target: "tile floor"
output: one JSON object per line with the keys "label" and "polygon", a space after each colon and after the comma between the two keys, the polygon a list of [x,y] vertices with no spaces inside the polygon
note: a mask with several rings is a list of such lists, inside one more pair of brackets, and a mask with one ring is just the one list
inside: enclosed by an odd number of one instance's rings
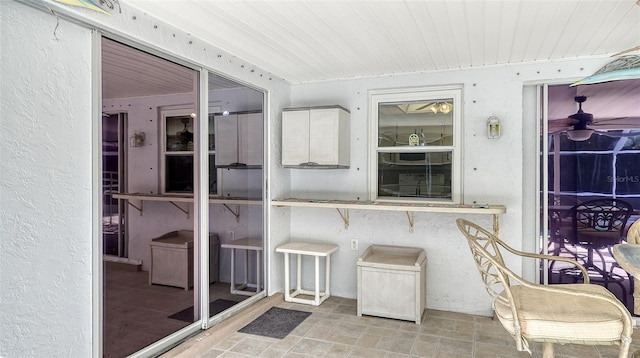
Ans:
{"label": "tile floor", "polygon": [[[488,317],[432,310],[427,310],[420,325],[411,322],[368,316],[356,317],[356,300],[336,297],[331,297],[319,307],[288,303],[281,301],[275,306],[313,312],[310,316],[288,336],[281,340],[234,332],[213,342],[206,339],[209,334],[205,331],[194,337],[190,343],[202,346],[182,353],[167,352],[162,358],[257,357],[424,357],[445,358],[468,357],[529,357],[529,353],[516,351],[514,342],[498,322]],[[600,357],[618,357],[617,346],[599,346],[557,345],[556,354],[557,358],[572,357],[581,358]],[[634,335],[635,343],[630,352],[640,349],[640,331]],[[534,344],[533,357],[542,357],[540,345]]]}
{"label": "tile floor", "polygon": [[[180,353],[181,345],[164,354],[162,358],[263,357],[440,357],[446,358],[467,357],[529,357],[528,353],[516,351],[514,342],[498,322],[486,317],[427,309],[420,325],[411,322],[368,316],[356,317],[356,300],[333,296],[318,307],[284,302],[280,297],[271,304],[279,307],[313,312],[310,316],[288,336],[281,340],[240,333],[235,330],[216,336],[215,340],[209,339],[224,323],[206,330],[182,344],[194,344],[197,349]],[[170,315],[192,305],[192,292],[177,288],[148,284],[148,273],[108,269],[106,281],[105,314],[105,357],[124,357],[165,336],[187,325],[188,323],[166,318]],[[617,347],[564,345],[556,347],[558,358],[572,357],[581,358],[597,357],[601,358],[618,357]],[[213,297],[240,300],[247,297],[232,297],[228,292],[228,285],[223,284],[211,289]],[[640,350],[640,331],[636,330],[631,351]],[[541,357],[541,345],[534,345],[533,357]],[[245,312],[229,319],[241,319]]]}
{"label": "tile floor", "polygon": [[[187,326],[186,322],[167,317],[193,305],[193,290],[185,290],[180,288],[158,285],[150,285],[148,272],[140,271],[134,271],[124,265],[108,263],[105,267],[105,294],[104,303],[105,309],[103,358],[121,358],[131,354],[158,340]],[[217,283],[211,285],[210,296],[212,301],[221,298],[237,301],[242,301],[248,297],[229,294],[229,284]]]}

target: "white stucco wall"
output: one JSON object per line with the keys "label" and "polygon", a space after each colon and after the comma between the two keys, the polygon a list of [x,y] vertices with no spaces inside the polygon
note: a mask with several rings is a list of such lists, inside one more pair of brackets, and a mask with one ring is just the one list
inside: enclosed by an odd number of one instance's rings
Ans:
{"label": "white stucco wall", "polygon": [[55,35],[56,20],[54,16],[11,1],[0,1],[1,44],[0,79],[0,357],[91,357],[91,219],[91,55],[91,31],[61,19]]}
{"label": "white stucco wall", "polygon": [[[91,353],[91,151],[91,99],[90,30],[62,18],[54,36],[57,20],[52,14],[12,1],[0,1],[1,25],[0,182],[0,356],[90,357]],[[519,248],[535,238],[521,234],[534,213],[523,193],[533,189],[531,176],[524,176],[522,161],[535,155],[533,138],[523,135],[523,83],[585,76],[597,70],[608,58],[465,70],[437,73],[291,86],[259,70],[254,72],[239,59],[225,54],[182,31],[167,26],[153,27],[159,22],[122,4],[122,13],[108,17],[77,9],[69,13],[137,42],[268,90],[268,159],[269,197],[276,198],[312,191],[330,197],[352,198],[366,196],[367,120],[367,91],[373,89],[459,83],[465,85],[465,200],[504,204],[509,212],[501,217],[501,231],[507,242]],[[336,210],[267,208],[269,213],[267,250],[268,294],[282,290],[282,255],[273,253],[273,248],[292,237],[340,243],[333,262],[332,294],[355,298],[355,261],[368,244],[377,243],[424,247],[428,256],[427,272],[428,308],[486,314],[490,304],[468,254],[468,249],[453,223],[454,215],[416,213],[415,234],[409,234],[407,216],[402,212],[351,211],[351,225],[346,231]],[[351,110],[351,169],[321,172],[286,169],[279,167],[281,108],[318,104],[340,104]],[[484,121],[493,114],[503,120],[503,138],[491,142],[484,137]],[[490,227],[490,217],[469,214],[469,218]],[[350,251],[348,243],[351,238],[360,239],[360,251]]]}
{"label": "white stucco wall", "polygon": [[[517,248],[534,249],[536,237],[533,231],[535,187],[535,175],[531,166],[536,161],[535,142],[535,93],[529,93],[527,106],[523,107],[523,85],[529,83],[574,79],[596,71],[607,59],[582,60],[490,67],[401,76],[394,76],[300,85],[292,88],[292,107],[340,104],[351,111],[351,165],[349,169],[327,170],[291,169],[291,196],[360,200],[368,198],[368,136],[369,130],[368,95],[369,90],[463,84],[464,203],[501,204],[507,206],[507,213],[500,216],[500,233],[505,241]],[[467,215],[416,213],[414,233],[409,234],[409,223],[405,212],[350,210],[350,227],[345,231],[342,219],[334,209],[287,208],[291,213],[291,238],[338,243],[341,249],[332,257],[332,295],[356,298],[356,261],[371,243],[424,248],[427,254],[427,308],[487,315],[491,313],[491,299],[486,293],[470,255],[466,241],[455,225],[456,217],[465,217],[488,228],[492,228],[492,217],[488,215]],[[486,119],[496,115],[502,122],[502,137],[496,140],[486,138]],[[350,241],[353,237],[359,240],[359,251],[350,251]],[[522,262],[512,262],[516,272],[521,270]]]}

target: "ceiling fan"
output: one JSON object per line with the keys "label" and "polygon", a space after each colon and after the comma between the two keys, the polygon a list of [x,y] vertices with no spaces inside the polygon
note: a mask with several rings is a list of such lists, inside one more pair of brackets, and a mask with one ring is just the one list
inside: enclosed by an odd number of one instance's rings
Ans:
{"label": "ceiling fan", "polygon": [[549,123],[549,133],[555,133],[564,132],[570,140],[577,141],[585,141],[589,139],[596,130],[595,128],[602,127],[597,133],[611,137],[628,137],[640,135],[637,131],[631,133],[617,132],[608,132],[607,129],[625,129],[623,128],[613,128],[610,122],[621,120],[640,121],[640,118],[634,117],[608,118],[600,118],[595,124],[593,114],[584,112],[581,105],[587,100],[587,96],[577,96],[573,99],[578,103],[579,107],[578,111],[564,119],[552,120]]}

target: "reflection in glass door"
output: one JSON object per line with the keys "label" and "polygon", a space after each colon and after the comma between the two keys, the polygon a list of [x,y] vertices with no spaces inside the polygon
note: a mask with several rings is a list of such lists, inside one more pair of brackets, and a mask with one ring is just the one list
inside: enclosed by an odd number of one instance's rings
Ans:
{"label": "reflection in glass door", "polygon": [[[638,108],[635,100],[632,106],[626,106],[625,98],[639,98],[638,86],[629,86],[622,81],[601,87],[589,87],[590,97],[580,96],[582,89],[572,88],[566,85],[548,86],[548,131],[541,133],[541,182],[546,190],[541,190],[541,203],[546,202],[546,210],[541,212],[541,223],[546,223],[546,249],[550,255],[568,257],[577,261],[587,269],[590,282],[606,287],[613,293],[633,312],[633,287],[630,276],[616,264],[612,251],[613,245],[625,242],[627,228],[637,219],[640,206],[640,180],[635,184],[632,179],[637,175],[636,168],[640,168],[640,131],[637,120],[625,120],[633,117]],[[583,282],[585,276],[568,263],[551,260],[542,275],[547,275],[549,284],[557,284]],[[622,116],[611,117],[607,115],[607,108],[615,108]],[[587,115],[590,123],[583,129],[581,122]],[[610,92],[616,93],[618,100],[607,97]],[[557,112],[567,112],[559,118]],[[610,99],[600,104],[601,98]],[[591,110],[597,113],[587,114]],[[580,109],[587,113],[580,114]]]}
{"label": "reflection in glass door", "polygon": [[263,208],[264,178],[263,162],[264,152],[264,93],[213,73],[209,73],[209,117],[208,149],[209,153],[209,184],[210,192],[209,223],[210,235],[219,239],[218,273],[218,281],[210,285],[210,316],[214,317],[225,310],[242,303],[242,307],[258,298],[264,289],[264,212]]}
{"label": "reflection in glass door", "polygon": [[125,159],[123,147],[124,137],[123,131],[126,121],[126,113],[110,114],[103,114],[102,133],[103,140],[102,147],[102,158],[103,168],[102,172],[103,204],[103,251],[105,255],[110,255],[118,257],[126,257],[126,248],[124,230],[124,210],[123,203],[119,200],[113,197],[112,194],[120,192],[120,188],[126,186],[123,170]]}
{"label": "reflection in glass door", "polygon": [[[117,260],[104,260],[104,357],[150,356],[201,328],[197,322],[200,318],[201,299],[209,300],[210,317],[228,310],[238,310],[264,296],[264,180],[263,176],[264,138],[264,92],[214,74],[209,74],[208,95],[199,96],[200,74],[194,70],[108,39],[102,39],[103,110],[128,111],[127,121],[119,131],[119,153],[126,149],[126,162],[121,161],[119,174],[105,177],[109,193],[122,201],[117,213],[124,213],[124,239],[120,248],[114,250]],[[199,204],[199,167],[209,169],[208,203]],[[105,171],[113,172],[110,155],[113,135],[106,133]],[[200,293],[200,267],[208,267],[209,291]],[[209,251],[201,256],[199,236],[209,239]],[[112,199],[105,197],[105,212],[113,212]],[[202,105],[210,109],[207,117],[198,118]],[[203,225],[208,226],[208,235],[195,235]],[[208,127],[208,136],[200,136],[201,127]],[[203,206],[208,208],[208,217],[201,216]],[[208,154],[199,159],[202,146]],[[198,142],[201,137],[207,138],[204,144]],[[207,264],[199,265],[201,257]],[[208,97],[208,103],[198,103]]]}
{"label": "reflection in glass door", "polygon": [[[200,301],[192,279],[198,266],[198,246],[194,244],[194,186],[189,193],[182,182],[173,182],[173,188],[182,192],[166,193],[160,190],[162,143],[160,122],[162,109],[179,105],[190,110],[188,115],[198,107],[198,72],[189,68],[109,39],[102,38],[102,111],[127,112],[126,118],[115,115],[113,120],[120,118],[117,124],[110,123],[111,116],[105,120],[103,155],[105,195],[104,200],[105,232],[108,236],[115,222],[120,239],[113,245],[105,239],[105,255],[103,276],[104,298],[103,356],[107,357],[150,356],[159,352],[167,341],[186,337],[189,333],[185,330],[192,322]],[[115,211],[124,217],[124,226],[122,220],[110,219]],[[186,127],[180,120],[180,132]],[[173,202],[168,195],[178,195]],[[193,169],[188,176],[193,177]]]}

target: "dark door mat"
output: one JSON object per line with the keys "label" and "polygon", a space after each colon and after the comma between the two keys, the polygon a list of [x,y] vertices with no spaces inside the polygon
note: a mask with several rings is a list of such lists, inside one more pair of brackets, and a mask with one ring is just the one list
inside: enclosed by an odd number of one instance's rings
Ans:
{"label": "dark door mat", "polygon": [[[210,302],[209,308],[210,318],[221,312],[233,306],[239,302],[222,299],[217,299],[217,300]],[[168,318],[184,321],[190,323],[194,322],[193,318],[194,310],[193,306],[192,306],[181,311],[171,315]]]}
{"label": "dark door mat", "polygon": [[280,339],[283,339],[311,314],[310,312],[306,312],[286,309],[276,307],[272,307],[262,315],[241,329],[240,328],[239,332]]}

